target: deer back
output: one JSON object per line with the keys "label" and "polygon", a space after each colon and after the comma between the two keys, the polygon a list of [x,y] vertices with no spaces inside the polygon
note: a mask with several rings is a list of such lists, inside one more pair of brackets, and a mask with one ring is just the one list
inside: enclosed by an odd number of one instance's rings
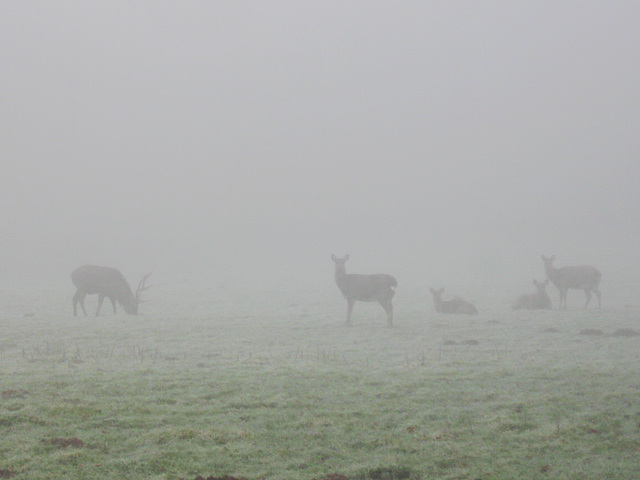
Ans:
{"label": "deer back", "polygon": [[546,292],[546,287],[550,281],[548,279],[541,283],[534,280],[533,282],[537,290],[536,294],[521,295],[512,305],[512,309],[516,310],[525,309],[551,309],[552,305],[551,300]]}
{"label": "deer back", "polygon": [[459,297],[454,297],[450,302],[452,303],[455,313],[468,314],[476,314],[478,313],[477,309],[474,305],[467,301]]}
{"label": "deer back", "polygon": [[551,309],[551,301],[548,295],[531,294],[529,295],[523,295],[519,297],[512,305],[512,309],[516,310],[525,309],[523,310],[544,309]]}
{"label": "deer back", "polygon": [[437,290],[431,288],[430,290],[433,295],[435,308],[437,312],[442,313],[478,314],[478,311],[474,305],[457,296],[452,299],[446,301],[442,300],[442,293],[444,293],[444,288]]}
{"label": "deer back", "polygon": [[565,287],[579,289],[591,289],[597,286],[601,277],[601,273],[594,267],[586,265],[581,266],[566,266],[556,270],[555,278],[550,279],[557,284],[559,283]]}
{"label": "deer back", "polygon": [[585,289],[592,289],[597,287],[601,278],[601,274],[599,270],[594,267],[589,265],[573,266],[567,266],[559,268],[554,268],[553,263],[555,256],[549,258],[542,256],[547,276],[557,287],[562,288]]}
{"label": "deer back", "polygon": [[384,298],[391,298],[395,294],[394,289],[397,285],[397,281],[393,276],[385,274],[373,274],[369,275],[361,274],[347,274],[336,277],[336,282],[339,288],[345,297],[361,301],[375,301]]}

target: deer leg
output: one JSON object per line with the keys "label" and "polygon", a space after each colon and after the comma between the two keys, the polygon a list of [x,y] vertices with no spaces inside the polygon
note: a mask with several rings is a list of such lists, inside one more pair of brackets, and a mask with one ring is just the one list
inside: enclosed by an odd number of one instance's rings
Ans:
{"label": "deer leg", "polygon": [[596,295],[598,300],[598,308],[601,308],[601,292],[596,288],[594,288],[593,291]]}
{"label": "deer leg", "polygon": [[566,309],[567,307],[567,298],[566,300],[567,294],[567,290],[565,289],[561,289],[560,292],[560,309]]}
{"label": "deer leg", "polygon": [[97,311],[96,312],[96,316],[98,316],[103,302],[105,297],[105,295],[101,294],[99,294]]}
{"label": "deer leg", "polygon": [[114,298],[113,297],[109,297],[110,301],[111,301],[114,313],[115,314],[117,314],[116,307],[116,302]]}
{"label": "deer leg", "polygon": [[74,316],[77,316],[77,305],[79,302],[81,306],[85,316],[87,316],[86,310],[85,309],[84,302],[85,294],[83,294],[79,291],[77,291],[73,298],[73,304]]}
{"label": "deer leg", "polygon": [[387,314],[388,325],[389,327],[393,327],[393,306],[391,300],[386,300],[388,301],[379,301],[379,302],[386,312]]}
{"label": "deer leg", "polygon": [[354,299],[347,299],[348,303],[348,309],[347,314],[346,325],[351,326],[351,316],[355,301]]}
{"label": "deer leg", "polygon": [[562,291],[560,291],[559,306],[560,311],[563,307],[563,298]]}
{"label": "deer leg", "polygon": [[586,300],[584,308],[586,309],[587,307],[590,302],[592,295],[590,290],[585,288]]}

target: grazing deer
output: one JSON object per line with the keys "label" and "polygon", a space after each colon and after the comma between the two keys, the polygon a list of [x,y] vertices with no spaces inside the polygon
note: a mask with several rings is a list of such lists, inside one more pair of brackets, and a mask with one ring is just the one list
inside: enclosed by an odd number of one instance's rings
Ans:
{"label": "grazing deer", "polygon": [[474,305],[457,296],[455,296],[452,300],[444,301],[442,299],[442,295],[444,292],[444,287],[437,290],[431,288],[430,290],[433,295],[435,308],[437,312],[442,313],[465,314],[477,314],[478,311]]}
{"label": "grazing deer", "polygon": [[332,254],[332,259],[335,264],[335,281],[337,285],[346,299],[348,308],[347,315],[346,324],[350,326],[353,307],[356,301],[372,302],[377,301],[383,307],[387,314],[388,326],[393,327],[393,308],[392,301],[397,285],[397,281],[393,276],[385,274],[374,274],[370,275],[354,274],[347,274],[345,264],[349,259],[349,254],[342,258],[338,258]]}
{"label": "grazing deer", "polygon": [[71,274],[71,278],[77,290],[73,298],[74,317],[77,315],[77,305],[79,302],[85,315],[87,315],[84,304],[85,295],[98,294],[98,304],[96,315],[97,317],[105,297],[109,298],[113,306],[114,314],[116,314],[116,301],[120,303],[128,314],[137,315],[142,292],[148,289],[145,285],[145,283],[150,274],[145,275],[140,282],[134,296],[128,283],[119,270],[113,268],[90,265],[85,265],[75,269]]}
{"label": "grazing deer", "polygon": [[554,268],[553,263],[555,256],[548,258],[543,255],[542,258],[544,264],[547,277],[559,289],[560,297],[559,309],[567,309],[567,303],[566,299],[568,289],[579,289],[584,290],[586,297],[584,308],[587,308],[592,296],[592,292],[595,293],[598,299],[598,307],[601,308],[601,294],[598,288],[599,283],[601,279],[601,274],[599,270],[592,266],[585,265],[581,266],[567,266],[560,268]]}
{"label": "grazing deer", "polygon": [[516,300],[512,305],[512,310],[519,310],[523,309],[527,310],[544,309],[551,309],[552,305],[551,300],[546,291],[546,287],[549,283],[549,279],[548,279],[541,283],[534,279],[533,282],[538,292],[534,294],[522,295],[516,299]]}

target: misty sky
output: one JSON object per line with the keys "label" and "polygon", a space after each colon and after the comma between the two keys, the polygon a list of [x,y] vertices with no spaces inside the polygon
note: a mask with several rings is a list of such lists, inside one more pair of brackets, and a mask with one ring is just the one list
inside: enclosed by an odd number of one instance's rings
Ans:
{"label": "misty sky", "polygon": [[540,255],[557,254],[557,264],[593,263],[603,271],[603,283],[615,273],[637,279],[640,204],[640,3],[634,1],[482,2],[130,2],[0,2],[0,198],[2,202],[0,287],[56,283],[73,292],[68,273],[83,262],[119,267],[132,282],[151,269],[160,284],[199,282],[261,288],[306,286],[334,288],[331,254],[352,254],[347,271],[367,273],[385,271],[418,288],[494,282],[498,278],[530,286],[531,278],[544,278]]}

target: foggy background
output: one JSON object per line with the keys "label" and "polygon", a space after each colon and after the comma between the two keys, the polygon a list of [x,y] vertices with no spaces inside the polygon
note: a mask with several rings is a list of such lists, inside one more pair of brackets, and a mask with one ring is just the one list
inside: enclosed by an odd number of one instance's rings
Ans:
{"label": "foggy background", "polygon": [[[423,291],[440,286],[481,303],[484,297],[509,302],[516,293],[533,292],[532,278],[545,279],[540,254],[557,255],[556,266],[590,263],[602,270],[603,305],[610,304],[616,287],[639,288],[638,244],[640,215],[640,2],[129,2],[0,2],[0,199],[3,213],[0,224],[0,288],[12,292],[44,287],[61,291],[67,303],[74,291],[68,274],[84,262],[118,267],[133,286],[151,269],[157,296],[190,287],[249,291],[281,289],[330,290],[339,299],[330,254],[351,254],[348,273],[393,273],[401,289]],[[576,293],[569,304],[582,305],[583,295]],[[557,290],[548,288],[555,306]]]}

